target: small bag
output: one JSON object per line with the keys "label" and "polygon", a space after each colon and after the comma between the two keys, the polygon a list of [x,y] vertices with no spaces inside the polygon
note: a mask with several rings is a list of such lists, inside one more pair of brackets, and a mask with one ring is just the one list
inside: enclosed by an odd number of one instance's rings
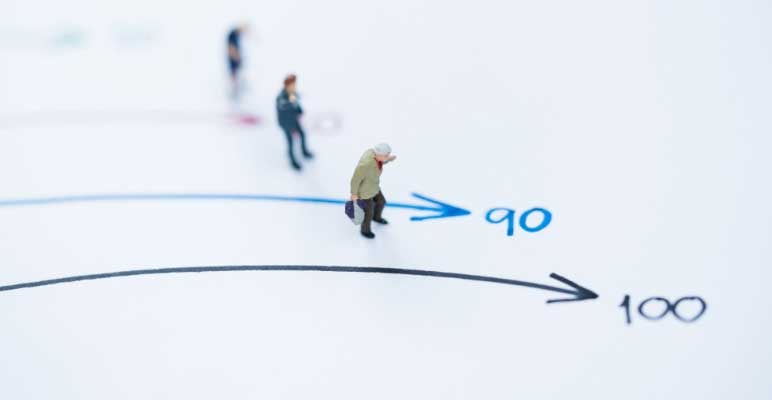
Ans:
{"label": "small bag", "polygon": [[345,213],[355,225],[361,225],[364,219],[365,215],[365,210],[364,210],[366,203],[365,201],[360,199],[355,202],[353,201],[347,201],[345,204]]}

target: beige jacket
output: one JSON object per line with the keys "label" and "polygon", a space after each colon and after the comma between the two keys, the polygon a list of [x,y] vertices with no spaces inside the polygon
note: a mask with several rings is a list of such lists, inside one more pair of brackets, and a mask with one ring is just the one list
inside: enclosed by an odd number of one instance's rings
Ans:
{"label": "beige jacket", "polygon": [[[351,179],[351,194],[355,195],[361,199],[369,199],[377,195],[380,190],[380,176],[382,171],[378,167],[374,150],[368,149],[362,156],[357,166]],[[384,164],[389,163],[387,160]]]}

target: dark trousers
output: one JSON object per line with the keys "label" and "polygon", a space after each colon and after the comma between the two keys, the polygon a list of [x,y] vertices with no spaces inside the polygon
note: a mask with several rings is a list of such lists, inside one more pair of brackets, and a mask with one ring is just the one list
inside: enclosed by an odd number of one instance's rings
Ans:
{"label": "dark trousers", "polygon": [[241,66],[241,62],[233,59],[229,58],[228,63],[230,74],[233,79],[236,79]]}
{"label": "dark trousers", "polygon": [[293,163],[297,162],[294,155],[294,147],[293,132],[297,132],[300,137],[301,151],[305,154],[309,154],[306,144],[305,133],[300,124],[296,124],[294,127],[286,126],[282,126],[283,131],[284,131],[288,146],[288,152],[290,159]]}
{"label": "dark trousers", "polygon": [[365,203],[364,212],[365,210],[365,216],[361,226],[361,232],[366,233],[371,232],[371,223],[373,219],[381,220],[383,210],[386,204],[386,200],[381,191],[379,191],[377,195],[370,199],[364,199]]}

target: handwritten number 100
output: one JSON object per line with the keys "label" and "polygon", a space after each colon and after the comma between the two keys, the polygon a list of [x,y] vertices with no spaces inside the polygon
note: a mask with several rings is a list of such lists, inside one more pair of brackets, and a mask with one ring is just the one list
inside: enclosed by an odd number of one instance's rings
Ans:
{"label": "handwritten number 100", "polygon": [[[706,302],[701,298],[697,296],[689,296],[680,298],[673,303],[662,297],[651,297],[639,303],[637,308],[638,314],[644,318],[651,321],[657,321],[663,318],[668,314],[671,313],[679,320],[685,323],[691,323],[697,321],[705,312],[707,308]],[[678,311],[679,304],[691,301],[696,301],[699,305],[699,310],[693,315],[689,316],[685,316]],[[625,295],[623,302],[619,306],[625,310],[626,322],[628,325],[632,323],[630,297],[629,295]],[[655,313],[647,311],[652,303],[660,303],[664,305],[662,311]]]}

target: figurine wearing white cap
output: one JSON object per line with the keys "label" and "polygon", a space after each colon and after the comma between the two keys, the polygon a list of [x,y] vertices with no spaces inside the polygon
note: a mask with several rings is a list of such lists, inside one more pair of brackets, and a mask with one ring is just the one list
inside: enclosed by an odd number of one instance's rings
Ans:
{"label": "figurine wearing white cap", "polygon": [[396,159],[396,156],[391,155],[391,147],[385,143],[380,143],[365,152],[362,156],[351,179],[351,200],[354,201],[361,199],[365,201],[365,218],[361,225],[361,232],[362,236],[371,239],[375,237],[371,230],[371,221],[381,224],[386,224],[389,222],[381,216],[386,203],[386,200],[381,191],[380,186],[380,176],[383,170],[384,165]]}

